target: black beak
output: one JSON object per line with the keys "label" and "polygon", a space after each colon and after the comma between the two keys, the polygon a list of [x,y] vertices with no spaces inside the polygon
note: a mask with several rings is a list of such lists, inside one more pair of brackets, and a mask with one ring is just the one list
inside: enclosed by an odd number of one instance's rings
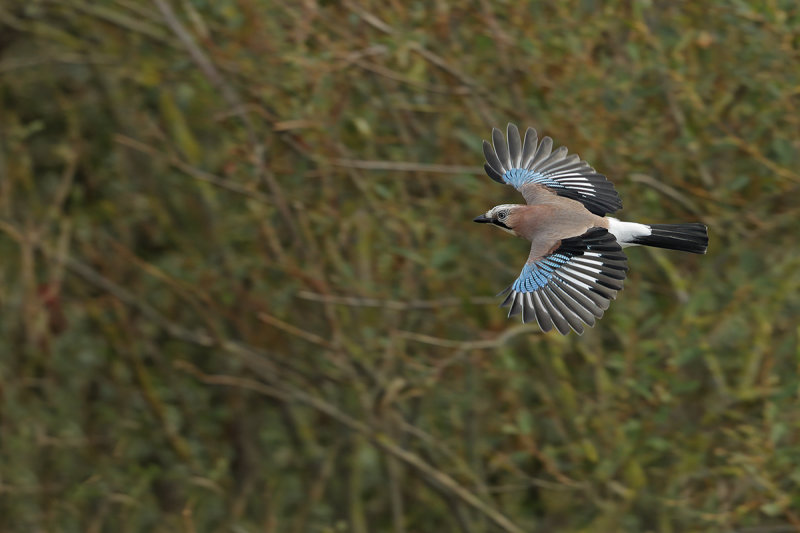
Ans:
{"label": "black beak", "polygon": [[491,223],[492,219],[485,216],[485,214],[483,214],[473,219],[475,220],[472,221],[479,223]]}

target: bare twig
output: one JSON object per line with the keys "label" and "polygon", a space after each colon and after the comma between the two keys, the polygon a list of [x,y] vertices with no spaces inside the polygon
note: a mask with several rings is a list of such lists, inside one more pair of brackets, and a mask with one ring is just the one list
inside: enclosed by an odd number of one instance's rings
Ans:
{"label": "bare twig", "polygon": [[[106,278],[90,267],[75,259],[59,257],[41,243],[37,242],[33,245],[50,258],[63,261],[69,270],[113,295],[123,303],[135,308],[144,316],[176,338],[205,347],[217,346],[242,358],[243,362],[258,373],[268,383],[231,376],[207,376],[187,363],[182,362],[181,366],[209,383],[240,387],[286,402],[296,402],[309,407],[335,420],[347,428],[367,437],[375,446],[394,457],[423,476],[426,480],[484,515],[505,532],[522,533],[523,530],[494,508],[464,487],[451,477],[364,423],[346,414],[333,405],[320,398],[311,395],[280,379],[277,365],[262,352],[234,341],[213,338],[204,332],[194,332],[172,322],[154,308],[137,298],[129,291]],[[12,224],[0,219],[0,229],[17,240],[24,239],[24,235]]]}
{"label": "bare twig", "polygon": [[[489,124],[495,123],[490,110],[482,100],[489,94],[487,89],[483,87],[476,81],[448,63],[445,59],[429,50],[419,43],[409,43],[409,49],[417,53],[427,61],[451,75],[463,85],[466,93],[471,93],[475,106],[484,121]],[[375,15],[367,11],[352,0],[347,0],[344,4],[349,10],[356,14],[367,24],[387,35],[395,35],[395,30],[388,24]]]}
{"label": "bare twig", "polygon": [[[117,339],[117,349],[128,356],[131,362],[141,393],[155,418],[161,426],[167,441],[178,456],[189,465],[195,466],[195,461],[189,445],[185,439],[168,423],[167,408],[153,385],[150,375],[145,365],[142,361],[142,355],[134,340],[135,332],[131,331],[130,322],[126,320],[120,320],[126,337],[123,342]],[[118,314],[123,315],[129,310],[118,302],[115,302]]]}
{"label": "bare twig", "polygon": [[[165,0],[153,0],[155,4],[162,14],[167,24],[187,50],[193,60],[209,80],[222,94],[227,103],[232,107],[240,107],[242,103],[238,95],[220,74],[216,67],[197,44],[193,37],[178,19],[170,4]],[[242,118],[247,124],[248,128],[252,127],[247,116]]]}
{"label": "bare twig", "polygon": [[271,203],[269,197],[257,191],[248,188],[234,181],[219,177],[215,175],[192,166],[174,155],[166,154],[147,144],[122,134],[118,134],[114,136],[115,142],[127,147],[146,154],[163,159],[168,163],[186,174],[200,181],[208,183],[235,193],[243,195],[264,203]]}
{"label": "bare twig", "polygon": [[632,181],[645,184],[667,196],[677,201],[693,214],[700,215],[702,212],[690,199],[673,187],[663,182],[657,180],[651,176],[639,173],[634,173],[629,176]]}
{"label": "bare twig", "polygon": [[454,348],[465,350],[490,349],[499,347],[513,337],[519,335],[533,333],[541,333],[541,331],[531,325],[519,325],[509,328],[500,335],[494,339],[471,341],[458,341],[440,338],[408,331],[398,331],[396,332],[399,337],[441,347]]}
{"label": "bare twig", "polygon": [[60,55],[50,55],[46,56],[20,59],[18,58],[6,59],[0,63],[0,74],[8,73],[17,70],[40,67],[43,65],[49,66],[55,64],[84,65],[88,64],[105,65],[113,65],[117,63],[117,59],[111,56],[97,55],[93,57],[87,57],[83,54],[65,53]]}
{"label": "bare twig", "polygon": [[330,349],[334,346],[329,341],[317,335],[304,330],[298,327],[283,321],[277,318],[262,312],[257,314],[258,319],[267,324],[269,324],[290,334],[303,339],[307,341],[324,347]]}
{"label": "bare twig", "polygon": [[[110,294],[126,305],[135,309],[143,316],[175,338],[191,344],[203,347],[217,346],[226,351],[241,357],[249,364],[269,375],[279,375],[279,369],[276,361],[281,360],[281,367],[291,368],[288,360],[232,340],[218,338],[203,330],[191,330],[173,322],[160,312],[125,288],[114,282],[83,262],[59,253],[38,240],[31,243],[34,247],[51,260],[62,263],[66,269],[90,284]],[[13,224],[0,219],[0,229],[24,247],[27,238],[23,232]],[[292,370],[302,375],[296,368]]]}
{"label": "bare twig", "polygon": [[393,28],[376,16],[370,13],[365,10],[355,2],[351,0],[346,0],[344,3],[345,6],[356,14],[369,25],[378,30],[388,35],[394,35],[395,32]]}
{"label": "bare twig", "polygon": [[107,7],[103,5],[91,2],[82,2],[72,1],[67,4],[75,9],[124,29],[145,35],[156,41],[168,44],[172,44],[174,42],[166,33],[162,27],[153,25],[143,20],[139,14],[135,16],[129,16],[120,10]]}
{"label": "bare twig", "polygon": [[397,459],[393,457],[387,457],[386,464],[388,475],[388,482],[394,533],[405,533],[404,514],[404,501],[401,487],[402,485],[402,470]]}
{"label": "bare twig", "polygon": [[454,298],[445,298],[437,300],[422,300],[402,301],[344,296],[325,295],[308,291],[298,291],[297,297],[308,300],[353,307],[377,307],[396,310],[433,309],[444,307],[462,306],[466,303],[477,305],[497,304],[497,299],[489,297],[476,297],[464,299]]}
{"label": "bare twig", "polygon": [[737,135],[723,125],[719,125],[728,134],[723,140],[734,144],[777,175],[794,182],[800,182],[800,174],[788,168],[782,166],[769,159],[764,153],[751,143],[748,142]]}
{"label": "bare twig", "polygon": [[[198,45],[192,35],[179,20],[169,3],[165,0],[153,0],[156,5],[161,12],[166,22],[187,50],[191,57],[206,77],[221,93],[230,108],[244,108],[244,104],[239,95],[221,74],[213,63]],[[291,213],[280,186],[274,175],[266,166],[264,145],[258,140],[253,123],[248,114],[239,114],[244,124],[253,153],[253,159],[260,178],[265,183],[273,197],[273,200],[284,220],[292,220]],[[295,230],[292,224],[287,224],[288,231],[296,237]]]}
{"label": "bare twig", "polygon": [[[667,75],[662,76],[667,104],[675,122],[683,135],[690,138],[693,136],[689,127],[684,113],[677,101],[674,94],[672,79]],[[708,188],[714,188],[714,181],[696,143],[690,142],[687,146],[688,151],[692,154],[692,158],[697,166],[698,173],[704,186]],[[656,46],[662,54],[661,46]]]}
{"label": "bare twig", "polygon": [[337,166],[362,169],[365,170],[382,170],[406,172],[423,172],[453,174],[475,174],[479,175],[484,173],[483,168],[479,167],[468,166],[433,164],[418,163],[412,162],[381,161],[367,160],[335,159],[326,160],[327,162]]}
{"label": "bare twig", "polygon": [[207,383],[244,387],[255,392],[281,400],[298,402],[326,415],[351,430],[369,439],[375,446],[394,457],[423,476],[430,482],[451,494],[463,503],[484,514],[487,518],[504,531],[515,533],[521,533],[524,531],[512,522],[504,515],[483,501],[448,475],[432,466],[417,455],[403,448],[383,434],[376,432],[368,425],[351,417],[323,399],[308,394],[286,383],[265,385],[257,381],[230,376],[210,375],[205,374],[184,361],[180,366]]}

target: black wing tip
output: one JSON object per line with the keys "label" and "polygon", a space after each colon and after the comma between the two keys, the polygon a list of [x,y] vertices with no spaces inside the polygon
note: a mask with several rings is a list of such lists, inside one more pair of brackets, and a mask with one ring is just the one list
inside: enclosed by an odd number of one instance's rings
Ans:
{"label": "black wing tip", "polygon": [[573,189],[565,188],[558,188],[553,190],[557,195],[581,202],[591,213],[599,216],[603,216],[614,213],[623,207],[622,201],[615,189],[603,189],[593,196],[585,194]]}
{"label": "black wing tip", "polygon": [[484,169],[487,175],[494,181],[501,184],[506,184],[502,177],[502,175],[492,168],[488,162],[484,164]]}
{"label": "black wing tip", "polygon": [[593,227],[580,236],[563,240],[561,245],[554,253],[566,253],[572,257],[581,256],[577,261],[571,261],[565,272],[568,276],[570,271],[581,271],[581,263],[585,264],[590,261],[589,266],[600,270],[594,274],[594,280],[575,279],[576,283],[571,283],[564,279],[565,285],[592,301],[599,308],[603,310],[607,309],[611,300],[615,299],[618,292],[624,289],[624,281],[628,272],[627,257],[615,237],[606,228],[598,227]]}
{"label": "black wing tip", "polygon": [[[570,248],[570,251],[577,251],[581,250],[590,251],[596,251],[589,246],[604,246],[598,251],[610,251],[614,252],[623,250],[614,235],[609,232],[606,228],[595,226],[590,228],[581,235],[562,240],[562,247],[566,246]],[[622,257],[626,259],[623,253]]]}
{"label": "black wing tip", "polygon": [[544,334],[554,329],[564,336],[572,331],[581,336],[585,331],[587,326],[594,327],[596,320],[602,317],[604,309],[608,307],[595,304],[583,294],[576,294],[575,289],[567,286],[566,290],[561,286],[547,287],[531,292],[519,292],[508,288],[500,293],[499,296],[510,291],[499,307],[509,306],[508,319],[520,314],[521,323],[527,324],[535,321]]}
{"label": "black wing tip", "polygon": [[554,142],[551,137],[546,136],[539,140],[537,130],[529,126],[525,132],[525,139],[521,138],[518,126],[514,123],[509,121],[506,126],[506,135],[497,127],[492,127],[491,142],[483,140],[482,146],[486,161],[484,169],[491,179],[499,183],[508,183],[502,178],[509,169],[518,167],[531,169],[541,167],[539,170],[546,171],[551,167],[558,167],[571,157],[568,164],[585,168],[592,173],[581,177],[590,181],[595,191],[594,195],[585,194],[568,186],[553,189],[554,193],[580,202],[593,214],[600,216],[616,212],[622,208],[622,202],[612,184],[602,175],[598,173],[585,161],[581,160],[577,154],[567,155],[569,151],[565,145],[553,150]]}
{"label": "black wing tip", "polygon": [[492,133],[492,143],[496,152],[499,145],[503,145],[507,148],[506,140],[501,130],[493,126]]}
{"label": "black wing tip", "polygon": [[[502,297],[507,295],[508,294],[512,291],[513,285],[510,285],[495,295],[496,298]],[[504,303],[500,305],[500,307],[504,307],[506,303]]]}
{"label": "black wing tip", "polygon": [[483,149],[485,157],[484,169],[486,173],[492,180],[502,184],[506,184],[506,181],[502,178],[506,170],[492,147],[485,139],[483,142]]}

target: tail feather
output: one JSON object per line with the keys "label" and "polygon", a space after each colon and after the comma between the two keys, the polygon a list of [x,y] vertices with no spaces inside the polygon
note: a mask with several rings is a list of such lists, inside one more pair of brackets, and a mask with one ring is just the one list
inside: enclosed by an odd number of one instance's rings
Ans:
{"label": "tail feather", "polygon": [[682,224],[656,224],[648,225],[651,235],[639,235],[630,240],[631,244],[638,244],[642,245],[689,252],[699,254],[705,254],[708,246],[708,238],[707,227],[700,223],[686,223]]}

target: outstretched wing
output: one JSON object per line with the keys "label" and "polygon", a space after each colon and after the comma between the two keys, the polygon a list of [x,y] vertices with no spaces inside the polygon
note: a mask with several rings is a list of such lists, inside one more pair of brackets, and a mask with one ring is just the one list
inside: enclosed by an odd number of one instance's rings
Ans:
{"label": "outstretched wing", "polygon": [[558,195],[579,201],[591,212],[600,216],[614,212],[622,207],[622,203],[612,183],[588,164],[575,154],[569,155],[566,146],[552,151],[553,142],[550,137],[544,137],[539,143],[536,131],[532,128],[528,128],[523,142],[516,126],[509,123],[507,129],[507,142],[503,137],[502,133],[495,127],[492,132],[493,147],[487,141],[483,140],[483,149],[486,160],[484,167],[489,177],[498,182],[512,185],[522,193],[528,203],[535,197],[538,186],[545,186]]}
{"label": "outstretched wing", "polygon": [[518,279],[501,294],[509,293],[500,307],[510,305],[509,317],[521,313],[523,323],[536,320],[543,331],[550,331],[554,326],[562,334],[568,333],[571,328],[581,335],[584,330],[583,324],[594,326],[596,318],[600,318],[623,285],[627,270],[627,259],[615,237],[603,228],[592,228],[580,236],[562,240],[560,247],[553,252],[543,256],[532,246],[530,255]]}

